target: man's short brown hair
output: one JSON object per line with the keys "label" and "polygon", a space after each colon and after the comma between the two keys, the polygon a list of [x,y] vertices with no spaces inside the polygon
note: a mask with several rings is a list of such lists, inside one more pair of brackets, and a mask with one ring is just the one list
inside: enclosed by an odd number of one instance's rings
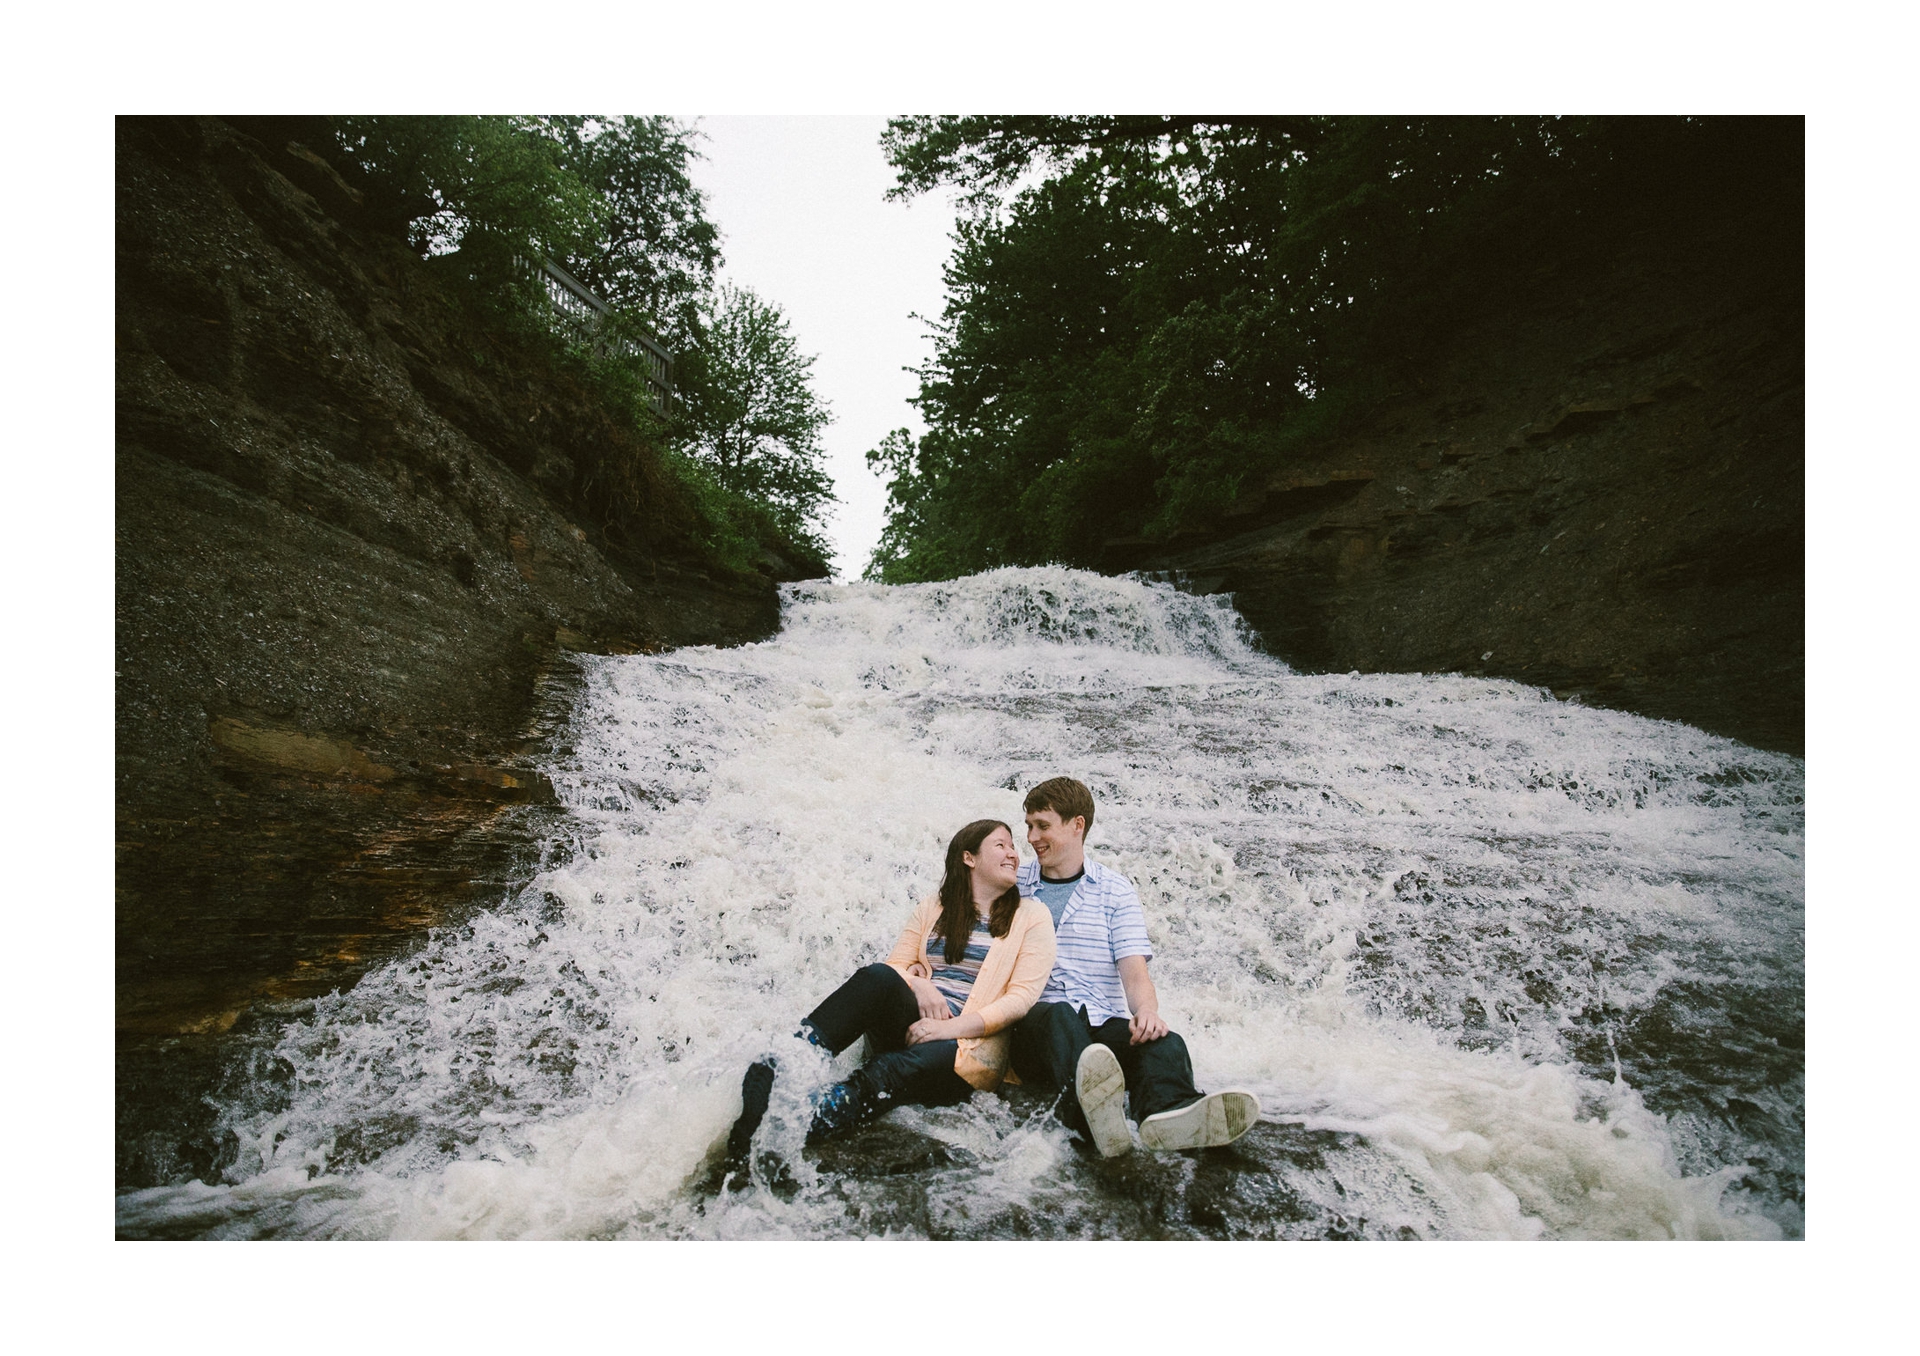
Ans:
{"label": "man's short brown hair", "polygon": [[1030,814],[1049,809],[1059,816],[1063,823],[1077,816],[1085,817],[1085,834],[1090,834],[1094,820],[1095,806],[1090,790],[1081,782],[1069,777],[1055,777],[1040,783],[1027,793],[1024,803],[1024,812]]}

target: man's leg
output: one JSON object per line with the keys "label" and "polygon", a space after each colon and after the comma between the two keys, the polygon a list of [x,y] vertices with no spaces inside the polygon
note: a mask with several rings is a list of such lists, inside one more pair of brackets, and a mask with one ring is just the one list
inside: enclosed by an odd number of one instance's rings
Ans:
{"label": "man's leg", "polygon": [[1022,1083],[1047,1092],[1060,1091],[1059,1119],[1071,1129],[1084,1133],[1088,1131],[1074,1095],[1074,1080],[1080,1054],[1093,1042],[1093,1032],[1084,1011],[1063,1003],[1037,1003],[1013,1029],[1011,1051],[1013,1069]]}
{"label": "man's leg", "polygon": [[1122,1066],[1141,1140],[1150,1149],[1165,1151],[1222,1146],[1233,1142],[1260,1120],[1260,1107],[1252,1093],[1234,1088],[1204,1095],[1194,1087],[1189,1056],[1182,1038],[1176,1032],[1140,1045],[1132,1045],[1129,1024],[1122,1018],[1103,1023],[1094,1034],[1097,1041],[1113,1051]]}
{"label": "man's leg", "polygon": [[1104,1022],[1093,1034],[1094,1039],[1112,1049],[1119,1061],[1127,1083],[1130,1113],[1136,1122],[1144,1122],[1150,1115],[1195,1103],[1203,1096],[1193,1083],[1190,1058],[1183,1040],[1176,1032],[1143,1044],[1132,1044],[1129,1021],[1120,1017]]}

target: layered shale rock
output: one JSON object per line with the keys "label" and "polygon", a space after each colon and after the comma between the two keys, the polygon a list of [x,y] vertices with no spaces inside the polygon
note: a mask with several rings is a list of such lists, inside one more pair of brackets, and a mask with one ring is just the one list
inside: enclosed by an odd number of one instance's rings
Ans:
{"label": "layered shale rock", "polygon": [[[528,759],[566,707],[571,652],[637,650],[762,638],[779,622],[774,577],[730,573],[709,558],[657,457],[551,362],[464,321],[433,273],[402,241],[355,222],[355,193],[318,155],[207,119],[122,119],[118,131],[116,305],[116,922],[122,1098],[141,1099],[154,1045],[227,1030],[254,1001],[325,991],[514,873],[550,793]],[[640,481],[639,507],[614,514],[595,490],[614,466]]]}

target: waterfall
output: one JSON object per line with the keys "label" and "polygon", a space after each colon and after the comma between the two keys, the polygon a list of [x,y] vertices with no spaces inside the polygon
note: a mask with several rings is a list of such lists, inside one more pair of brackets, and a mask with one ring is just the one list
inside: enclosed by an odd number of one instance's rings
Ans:
{"label": "waterfall", "polygon": [[[780,634],[761,645],[589,659],[575,715],[547,767],[567,814],[527,887],[291,1016],[233,1086],[220,1118],[232,1152],[225,1178],[128,1192],[116,1204],[123,1236],[1774,1237],[1801,1233],[1804,765],[1684,726],[1564,703],[1514,682],[1446,675],[1303,675],[1257,650],[1227,602],[1141,580],[1044,567],[911,586],[789,584]],[[799,1152],[800,1105],[825,1064],[786,1060],[767,1142],[791,1156],[793,1179],[715,1195],[702,1176],[738,1105],[739,1074],[853,969],[885,954],[915,901],[935,887],[947,837],[982,815],[1020,825],[1024,789],[1061,773],[1088,783],[1099,805],[1088,851],[1134,880],[1147,913],[1163,1015],[1187,1040],[1200,1086],[1253,1089],[1268,1120],[1231,1151],[1100,1162],[1077,1147],[1036,1095],[979,1094],[963,1108],[895,1110],[888,1133],[934,1146],[908,1173],[863,1172],[859,1154]]]}

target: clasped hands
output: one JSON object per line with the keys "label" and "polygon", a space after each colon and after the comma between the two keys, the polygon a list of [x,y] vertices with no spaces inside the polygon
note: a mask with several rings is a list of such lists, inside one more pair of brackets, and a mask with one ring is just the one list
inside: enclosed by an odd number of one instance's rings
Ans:
{"label": "clasped hands", "polygon": [[[923,963],[916,962],[907,967],[907,981],[918,1002],[921,1019],[911,1025],[906,1034],[907,1044],[912,1045],[928,1041],[958,1038],[960,1019],[951,1017],[947,1000],[931,982],[929,969]],[[1130,1044],[1143,1044],[1165,1037],[1171,1030],[1155,1008],[1149,1007],[1134,1014],[1129,1022]]]}

